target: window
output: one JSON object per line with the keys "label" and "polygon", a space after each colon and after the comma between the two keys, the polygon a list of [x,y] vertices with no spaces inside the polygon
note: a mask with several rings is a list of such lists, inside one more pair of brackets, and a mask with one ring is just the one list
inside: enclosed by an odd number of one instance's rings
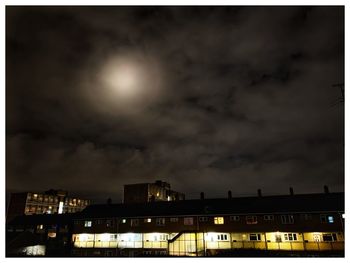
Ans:
{"label": "window", "polygon": [[151,223],[152,219],[151,221],[151,218],[148,218],[144,219],[144,222],[147,223]]}
{"label": "window", "polygon": [[37,225],[37,230],[42,230],[43,229],[43,225],[41,224],[42,225]]}
{"label": "window", "polygon": [[280,233],[276,233],[275,236],[275,242],[282,242],[281,234]]}
{"label": "window", "polygon": [[261,234],[253,233],[249,235],[250,242],[251,241],[261,241]]}
{"label": "window", "polygon": [[84,227],[91,227],[92,225],[92,221],[85,221],[84,223]]}
{"label": "window", "polygon": [[312,215],[310,214],[300,214],[300,219],[304,221],[307,221],[312,219]]}
{"label": "window", "polygon": [[282,224],[292,224],[294,223],[294,219],[293,215],[281,215],[281,220]]}
{"label": "window", "polygon": [[176,217],[172,218],[170,218],[170,222],[174,223],[177,222],[178,222],[178,218]]}
{"label": "window", "polygon": [[106,227],[112,227],[113,225],[113,220],[106,220]]}
{"label": "window", "polygon": [[230,221],[240,221],[240,216],[230,216]]}
{"label": "window", "polygon": [[165,218],[157,218],[156,221],[156,225],[160,226],[164,226],[165,224]]}
{"label": "window", "polygon": [[226,234],[218,234],[217,237],[218,240],[221,241],[227,241],[228,239],[228,235]]}
{"label": "window", "polygon": [[255,216],[246,216],[246,224],[257,224],[258,222],[257,221],[257,217]]}
{"label": "window", "polygon": [[334,223],[334,217],[333,216],[329,216],[327,217],[328,223]]}
{"label": "window", "polygon": [[320,219],[321,223],[326,223],[333,224],[334,222],[334,217],[330,215],[320,215]]}
{"label": "window", "polygon": [[284,235],[284,239],[287,241],[296,241],[297,239],[297,234],[295,233],[285,233]]}
{"label": "window", "polygon": [[199,217],[199,222],[207,222],[208,221],[208,217]]}
{"label": "window", "polygon": [[130,222],[131,226],[139,226],[139,219],[131,219]]}
{"label": "window", "polygon": [[274,220],[274,216],[272,215],[264,215],[264,220],[267,221],[273,221]]}
{"label": "window", "polygon": [[224,217],[214,217],[214,224],[224,224]]}
{"label": "window", "polygon": [[321,235],[323,236],[323,241],[328,242],[337,241],[337,237],[335,233],[329,233]]}
{"label": "window", "polygon": [[187,217],[185,218],[184,219],[184,225],[193,225],[193,217]]}

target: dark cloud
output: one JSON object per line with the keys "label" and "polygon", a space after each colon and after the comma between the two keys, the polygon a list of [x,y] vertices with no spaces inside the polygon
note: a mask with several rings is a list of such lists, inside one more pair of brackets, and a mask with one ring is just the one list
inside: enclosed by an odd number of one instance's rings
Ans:
{"label": "dark cloud", "polygon": [[[7,7],[6,12],[6,186],[8,191],[41,190],[61,188],[99,200],[111,197],[121,200],[123,184],[152,181],[157,179],[168,180],[173,188],[184,192],[191,198],[204,191],[210,196],[223,196],[229,188],[237,195],[254,194],[258,187],[267,193],[286,193],[289,186],[294,186],[296,192],[319,192],[326,183],[333,191],[342,191],[344,187],[344,106],[339,103],[340,89],[331,85],[344,82],[344,7]],[[104,92],[99,81],[103,65],[117,54],[131,53],[144,57],[150,68],[156,65],[161,69],[161,90],[141,104],[130,104],[100,95]],[[120,105],[127,109],[121,112]]]}

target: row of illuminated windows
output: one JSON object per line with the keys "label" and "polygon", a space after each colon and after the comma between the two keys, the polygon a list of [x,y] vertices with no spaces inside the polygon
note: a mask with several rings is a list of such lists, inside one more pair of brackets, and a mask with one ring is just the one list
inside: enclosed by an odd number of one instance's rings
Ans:
{"label": "row of illuminated windows", "polygon": [[[27,205],[25,209],[25,214],[49,214],[58,213],[58,209],[59,210],[57,206],[49,206],[31,205]],[[73,208],[67,207],[63,209],[63,212],[73,213],[79,211],[81,211],[81,208]]]}
{"label": "row of illuminated windows", "polygon": [[[310,239],[314,242],[334,242],[338,241],[337,234],[335,233],[308,233],[307,241],[300,233],[283,233],[277,232],[265,233],[248,233],[244,234],[234,233],[223,233],[209,232],[204,235],[205,242],[245,242],[247,241],[260,242],[264,241],[269,242],[303,242],[303,240],[308,243]],[[120,234],[106,233],[101,234],[73,234],[72,238],[73,242],[116,242],[165,242],[173,238],[177,233],[124,233]],[[184,233],[175,241],[196,241],[196,237],[195,233]]]}
{"label": "row of illuminated windows", "polygon": [[[51,196],[47,195],[37,194],[28,193],[27,195],[27,199],[28,201],[32,201],[48,203],[57,203],[59,202],[59,198],[56,196]],[[74,206],[86,206],[89,204],[88,200],[83,200],[75,198],[66,198],[65,203],[65,205]]]}
{"label": "row of illuminated windows", "polygon": [[[129,221],[130,226],[134,227],[139,226],[141,222],[146,223],[151,223],[154,219],[157,226],[164,226],[166,223],[166,218],[160,218],[130,219],[124,219],[120,220],[122,224],[127,224]],[[220,225],[225,223],[224,217],[211,217],[203,216],[198,218],[198,222],[208,222],[210,218],[214,224]],[[280,218],[282,224],[294,224],[294,215],[281,215]],[[246,224],[258,224],[258,216],[245,216],[245,220]],[[334,217],[330,215],[321,215],[320,218],[321,222],[326,223],[334,223]],[[194,225],[194,217],[186,217],[182,219],[184,225]],[[264,221],[274,221],[275,219],[274,215],[264,215],[263,217]],[[230,221],[241,221],[241,216],[230,216]],[[179,222],[179,217],[171,217],[169,220],[170,223],[175,223]],[[303,214],[301,217],[305,220],[309,220],[312,218],[310,214]],[[84,227],[92,227],[92,221],[85,221]],[[106,225],[111,227],[111,223]]]}

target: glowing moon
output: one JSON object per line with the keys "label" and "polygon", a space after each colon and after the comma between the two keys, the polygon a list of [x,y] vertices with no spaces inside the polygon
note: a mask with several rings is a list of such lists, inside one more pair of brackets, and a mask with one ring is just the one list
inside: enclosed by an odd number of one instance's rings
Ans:
{"label": "glowing moon", "polygon": [[102,99],[104,104],[121,112],[131,111],[135,111],[135,109],[141,109],[153,102],[159,97],[162,81],[161,69],[156,60],[149,56],[138,53],[123,53],[110,57],[101,67],[98,76],[99,90],[96,90],[98,96]]}

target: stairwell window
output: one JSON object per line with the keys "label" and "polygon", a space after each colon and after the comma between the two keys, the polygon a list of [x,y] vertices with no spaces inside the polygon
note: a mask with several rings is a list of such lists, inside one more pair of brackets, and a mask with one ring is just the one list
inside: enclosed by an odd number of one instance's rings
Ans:
{"label": "stairwell window", "polygon": [[224,224],[224,217],[214,217],[214,224]]}

